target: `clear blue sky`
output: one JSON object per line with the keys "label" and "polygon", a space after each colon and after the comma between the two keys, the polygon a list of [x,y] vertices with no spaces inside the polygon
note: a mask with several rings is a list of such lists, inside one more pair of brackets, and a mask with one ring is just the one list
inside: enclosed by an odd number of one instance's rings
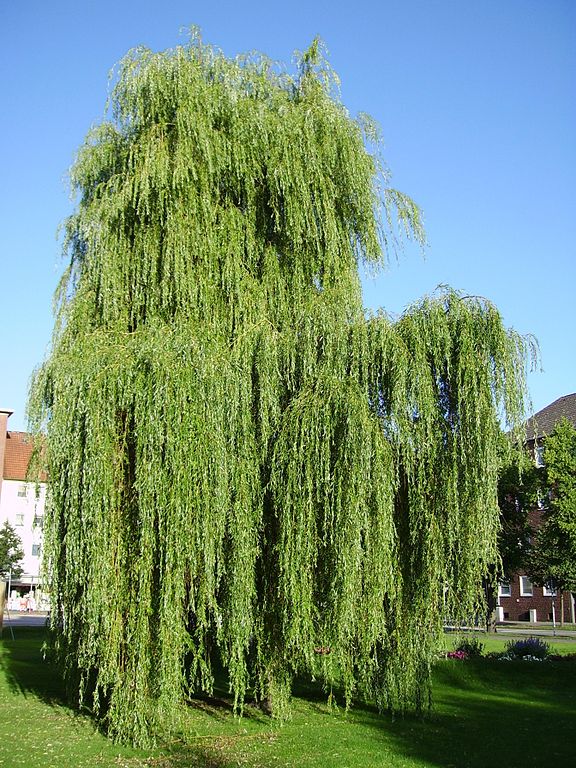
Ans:
{"label": "clear blue sky", "polygon": [[576,389],[576,2],[569,0],[365,0],[343,3],[296,0],[280,4],[263,0],[161,3],[156,0],[34,1],[2,3],[0,18],[1,121],[0,256],[2,269],[0,406],[16,410],[9,423],[12,429],[25,429],[24,409],[30,373],[46,354],[52,329],[51,298],[63,265],[55,231],[71,209],[65,175],[89,127],[103,118],[110,68],[132,47],[143,44],[157,51],[184,42],[179,29],[195,24],[201,27],[204,39],[231,55],[255,49],[287,62],[295,49],[305,49],[317,33],[326,43],[331,63],[342,80],[342,99],[352,113],[367,111],[381,123],[394,185],[414,197],[424,210],[429,243],[425,258],[411,248],[377,280],[365,282],[365,304],[396,312],[442,283],[491,299],[500,309],[507,325],[539,338],[544,372],[530,374],[529,383],[535,410]]}

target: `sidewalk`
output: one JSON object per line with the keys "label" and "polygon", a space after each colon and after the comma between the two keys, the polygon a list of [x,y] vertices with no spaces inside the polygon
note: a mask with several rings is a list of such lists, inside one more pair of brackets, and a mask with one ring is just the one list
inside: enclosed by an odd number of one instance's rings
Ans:
{"label": "sidewalk", "polygon": [[503,634],[526,635],[534,636],[553,637],[571,639],[576,639],[576,627],[572,624],[568,624],[564,626],[558,624],[554,627],[551,622],[540,622],[536,623],[520,622],[499,622],[496,626],[496,634]]}
{"label": "sidewalk", "polygon": [[3,622],[4,628],[15,627],[36,627],[42,627],[46,625],[48,613],[44,611],[28,612],[8,611],[4,610]]}
{"label": "sidewalk", "polygon": [[[556,628],[549,622],[530,623],[526,622],[499,622],[496,626],[496,634],[540,636],[545,637],[552,637],[576,640],[576,625],[568,624],[564,627],[557,623]],[[4,611],[4,628],[15,627],[42,627],[46,625],[48,613],[44,611],[30,612]],[[484,632],[483,628],[477,627],[468,629]],[[456,631],[463,628],[450,627],[449,631]]]}

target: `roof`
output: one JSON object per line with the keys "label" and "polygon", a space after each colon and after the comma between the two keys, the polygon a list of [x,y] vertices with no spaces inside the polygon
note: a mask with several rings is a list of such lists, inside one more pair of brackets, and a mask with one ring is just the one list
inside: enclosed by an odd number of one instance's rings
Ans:
{"label": "roof", "polygon": [[530,418],[526,423],[526,428],[527,440],[531,440],[551,434],[559,420],[566,417],[576,428],[576,392],[559,398],[549,405],[539,411]]}
{"label": "roof", "polygon": [[26,480],[28,468],[34,447],[33,437],[28,433],[20,432],[8,431],[6,435],[3,474],[3,479],[8,480]]}

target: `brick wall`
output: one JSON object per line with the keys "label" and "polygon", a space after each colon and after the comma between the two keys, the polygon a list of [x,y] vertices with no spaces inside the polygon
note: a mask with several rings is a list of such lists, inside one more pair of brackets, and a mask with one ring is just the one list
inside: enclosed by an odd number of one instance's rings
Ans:
{"label": "brick wall", "polygon": [[[559,593],[555,597],[543,595],[543,587],[532,585],[532,596],[521,595],[520,577],[524,574],[517,574],[510,582],[511,593],[510,597],[500,596],[498,601],[504,612],[504,619],[512,621],[529,621],[530,609],[536,609],[536,621],[552,621],[552,603],[554,603],[557,623],[561,621],[561,598]],[[564,592],[564,621],[571,622],[570,603],[571,597],[570,593]]]}

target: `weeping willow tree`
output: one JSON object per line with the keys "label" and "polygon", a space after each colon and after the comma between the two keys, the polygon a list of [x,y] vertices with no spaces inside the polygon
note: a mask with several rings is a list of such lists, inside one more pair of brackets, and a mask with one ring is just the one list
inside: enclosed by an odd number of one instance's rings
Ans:
{"label": "weeping willow tree", "polygon": [[113,737],[141,744],[194,693],[212,689],[214,662],[225,666],[238,713],[248,697],[286,717],[293,676],[310,673],[343,690],[346,701],[366,695],[386,710],[427,705],[430,660],[444,616],[470,615],[481,596],[481,578],[496,557],[498,440],[502,415],[515,425],[523,419],[525,345],[488,302],[447,291],[414,305],[397,319],[363,309],[358,266],[380,267],[403,235],[423,239],[419,210],[409,198],[391,188],[370,120],[353,120],[335,95],[335,80],[314,43],[291,76],[260,56],[231,60],[196,39],[170,52],[134,51],[121,63],[110,101],[110,119],[89,134],[70,176],[80,202],[67,224],[68,267],[58,291],[53,346],[33,384],[29,408],[34,428],[45,433],[50,490],[46,543],[53,607],[54,641],[73,697],[105,721]]}

